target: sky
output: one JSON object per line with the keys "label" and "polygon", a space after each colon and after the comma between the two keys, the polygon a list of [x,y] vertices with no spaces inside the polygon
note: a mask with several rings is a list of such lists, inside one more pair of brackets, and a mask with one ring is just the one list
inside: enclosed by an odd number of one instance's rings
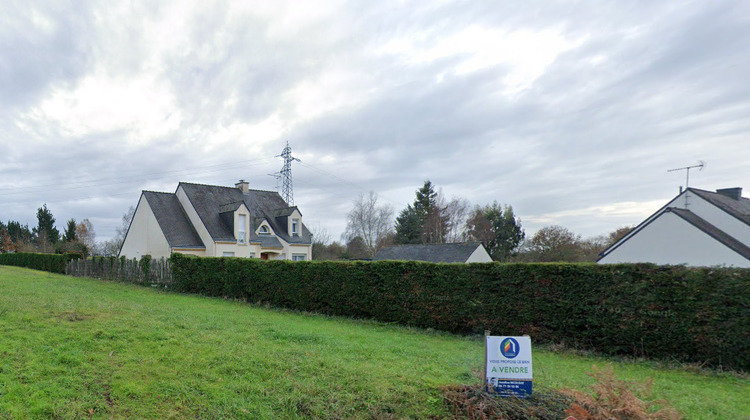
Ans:
{"label": "sky", "polygon": [[36,225],[36,210],[45,202],[62,230],[66,220],[89,218],[100,241],[111,238],[128,208],[137,204],[141,190],[174,192],[180,181],[232,186],[242,178],[254,189],[275,190],[283,160],[277,156],[288,142],[299,161],[292,164],[294,199],[306,225],[337,240],[346,227],[346,216],[358,194],[374,191],[396,214],[414,200],[414,192],[429,178],[448,200],[458,196],[477,206],[495,202],[511,205],[529,237],[539,228],[557,223],[584,237],[605,234],[625,225],[635,225],[662,206],[685,185],[685,171],[667,171],[706,162],[702,170],[690,170],[690,186],[710,190],[727,187],[750,187],[750,2],[722,1],[342,1],[186,1],[176,2],[26,1],[0,0],[0,219]]}

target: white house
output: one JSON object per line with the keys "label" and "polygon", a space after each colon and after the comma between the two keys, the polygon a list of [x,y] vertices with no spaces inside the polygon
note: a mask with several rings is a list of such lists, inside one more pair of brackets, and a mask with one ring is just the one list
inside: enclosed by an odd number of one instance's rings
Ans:
{"label": "white house", "polygon": [[637,226],[629,233],[601,253],[598,263],[624,263],[647,262],[663,265],[716,266],[750,267],[750,199],[742,197],[742,188],[719,189],[713,192],[692,188],[687,188],[664,206]]}
{"label": "white house", "polygon": [[269,259],[308,260],[312,258],[312,235],[302,222],[302,215],[296,206],[290,207],[277,192],[256,190],[251,190],[247,182],[241,181],[234,187],[215,186],[189,183],[180,183],[174,193],[143,191],[119,254],[131,258],[140,258],[148,254],[155,258],[168,257],[173,252],[203,256],[224,256]]}
{"label": "white house", "polygon": [[398,245],[386,247],[378,251],[373,259],[377,261],[388,260],[417,261],[422,261],[438,263],[458,263],[491,262],[492,260],[486,249],[481,243],[477,242],[473,243],[422,244]]}

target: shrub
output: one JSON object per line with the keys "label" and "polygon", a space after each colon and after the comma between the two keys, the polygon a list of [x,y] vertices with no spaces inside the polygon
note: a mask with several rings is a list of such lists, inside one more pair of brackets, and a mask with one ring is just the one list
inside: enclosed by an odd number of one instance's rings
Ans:
{"label": "shrub", "polygon": [[711,366],[747,370],[750,366],[750,269],[693,268],[644,264],[599,265],[593,264],[441,264],[390,261],[368,262],[341,262],[323,261],[299,262],[233,258],[201,258],[172,254],[174,286],[179,291],[268,303],[276,306],[333,315],[368,318],[458,333],[481,333],[486,330],[503,335],[529,335],[538,343],[562,343],[567,346],[610,354],[704,363]]}

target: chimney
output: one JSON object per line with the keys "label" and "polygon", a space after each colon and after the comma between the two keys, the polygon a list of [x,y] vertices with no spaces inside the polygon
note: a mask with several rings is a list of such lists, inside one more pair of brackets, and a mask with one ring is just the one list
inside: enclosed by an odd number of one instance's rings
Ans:
{"label": "chimney", "polygon": [[742,188],[740,187],[736,187],[734,188],[717,189],[716,191],[717,193],[733,199],[739,201],[742,197]]}
{"label": "chimney", "polygon": [[241,179],[238,183],[235,184],[236,188],[237,188],[242,191],[243,195],[244,194],[249,192],[249,182],[245,181]]}

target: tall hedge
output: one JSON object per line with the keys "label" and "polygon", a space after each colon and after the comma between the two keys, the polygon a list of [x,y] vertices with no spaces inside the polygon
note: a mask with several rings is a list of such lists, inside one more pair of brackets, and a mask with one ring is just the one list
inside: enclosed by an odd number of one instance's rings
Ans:
{"label": "tall hedge", "polygon": [[6,253],[0,255],[0,265],[7,265],[23,267],[56,273],[64,274],[66,263],[72,259],[80,258],[79,254],[52,254],[30,253]]}
{"label": "tall hedge", "polygon": [[297,262],[231,258],[199,258],[173,254],[174,288],[180,291],[264,302],[277,306],[334,315],[368,318],[458,333],[481,333],[487,329],[498,335],[530,335],[536,343],[553,342],[614,355],[625,355],[693,362],[742,370],[750,369],[750,269],[688,268],[683,266],[566,264],[437,264],[414,262]]}

